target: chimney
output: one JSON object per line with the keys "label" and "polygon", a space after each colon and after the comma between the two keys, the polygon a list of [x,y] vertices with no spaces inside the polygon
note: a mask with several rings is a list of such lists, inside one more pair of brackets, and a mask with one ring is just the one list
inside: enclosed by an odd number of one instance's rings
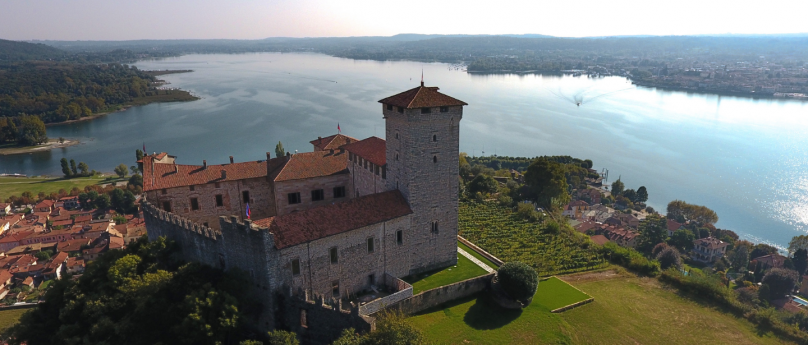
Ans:
{"label": "chimney", "polygon": [[270,152],[266,152],[267,161],[271,160],[271,154]]}
{"label": "chimney", "polygon": [[207,165],[206,160],[203,160],[203,169],[206,169],[207,167]]}
{"label": "chimney", "polygon": [[221,179],[224,180],[228,177],[227,176],[226,170],[222,169],[224,170],[221,170]]}
{"label": "chimney", "polygon": [[230,162],[230,164],[233,164],[234,163],[234,159],[233,156],[229,156]]}
{"label": "chimney", "polygon": [[334,149],[332,149],[334,148],[330,149],[330,154],[333,155],[334,153]]}
{"label": "chimney", "polygon": [[174,167],[174,172],[175,174],[178,173],[178,165],[175,164]]}
{"label": "chimney", "polygon": [[322,144],[322,137],[318,136],[318,144]]}
{"label": "chimney", "polygon": [[291,152],[287,151],[286,155],[287,157],[291,157]]}

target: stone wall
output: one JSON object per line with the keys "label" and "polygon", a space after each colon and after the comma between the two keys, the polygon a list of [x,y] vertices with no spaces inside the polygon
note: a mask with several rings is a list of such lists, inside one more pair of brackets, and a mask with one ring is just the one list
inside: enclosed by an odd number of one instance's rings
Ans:
{"label": "stone wall", "polygon": [[288,293],[279,297],[279,315],[278,319],[282,327],[298,334],[303,344],[330,344],[339,337],[344,329],[353,328],[358,332],[363,333],[369,332],[375,329],[375,318],[360,315],[356,307],[349,306],[349,310],[344,310],[341,303],[327,300],[319,297],[312,301],[307,295],[299,296],[293,296]]}
{"label": "stone wall", "polygon": [[353,189],[353,197],[361,196],[383,192],[387,190],[386,181],[382,177],[384,167],[378,166],[354,154],[350,154],[349,157],[353,157],[353,160],[349,160],[348,167],[351,174]]}
{"label": "stone wall", "polygon": [[[422,114],[420,109],[405,109],[400,114],[396,108],[389,110],[382,104],[383,113],[386,120],[387,174],[388,189],[399,189],[408,201],[413,211],[413,240],[419,242],[413,254],[420,260],[413,262],[410,274],[418,273],[456,264],[456,238],[458,227],[458,182],[457,177],[459,173],[459,122],[462,118],[462,106],[448,107],[448,111],[442,113],[439,108],[432,108],[431,113]],[[437,231],[433,231],[433,224],[437,224]]]}
{"label": "stone wall", "polygon": [[[243,199],[243,192],[249,192],[251,213],[253,219],[263,218],[276,215],[276,200],[272,186],[265,178],[254,178],[241,180],[220,182],[217,188],[217,183],[194,185],[192,192],[190,186],[185,186],[165,189],[165,194],[160,190],[154,190],[146,192],[148,200],[158,207],[164,210],[164,202],[169,202],[171,206],[171,212],[201,224],[207,223],[210,228],[218,229],[219,225],[218,217],[223,216],[238,215],[241,219],[246,218],[246,206]],[[199,210],[191,210],[191,198],[197,198]],[[223,206],[217,206],[216,200],[216,195],[222,195]]]}
{"label": "stone wall", "polygon": [[390,306],[388,309],[398,310],[408,315],[414,314],[430,308],[438,306],[444,303],[474,295],[489,288],[491,280],[495,273],[485,275],[425,291]]}
{"label": "stone wall", "polygon": [[[345,173],[336,175],[304,179],[274,182],[276,195],[275,202],[278,206],[278,215],[312,208],[317,206],[330,204],[336,202],[344,201],[352,197],[351,190],[351,177],[349,173]],[[293,193],[299,191],[301,198],[301,202],[297,204],[289,204],[288,199],[288,193]],[[345,187],[346,196],[342,198],[334,198],[333,187]],[[318,189],[323,189],[324,195],[324,199],[319,201],[313,201],[311,192]],[[347,161],[347,153],[346,153],[345,158]]]}
{"label": "stone wall", "polygon": [[413,287],[402,280],[389,275],[390,274],[385,274],[384,279],[384,283],[387,288],[394,288],[396,292],[384,297],[380,298],[359,306],[359,315],[371,315],[386,307],[413,296]]}

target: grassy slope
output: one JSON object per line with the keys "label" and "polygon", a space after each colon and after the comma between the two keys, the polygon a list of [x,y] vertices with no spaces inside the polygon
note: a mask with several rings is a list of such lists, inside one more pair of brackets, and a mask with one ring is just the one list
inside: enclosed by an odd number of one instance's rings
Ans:
{"label": "grassy slope", "polygon": [[0,311],[0,331],[5,329],[17,323],[22,315],[30,309],[16,309],[14,310],[6,310]]}
{"label": "grassy slope", "polygon": [[775,344],[781,342],[771,334],[760,332],[749,322],[717,309],[706,307],[682,297],[663,287],[654,279],[629,276],[621,276],[612,279],[579,283],[572,281],[574,285],[595,298],[595,302],[560,314],[573,330],[572,337],[575,343],[600,344],[630,343],[711,344]]}
{"label": "grassy slope", "polygon": [[532,303],[538,303],[552,310],[576,303],[591,298],[588,295],[572,287],[565,282],[555,277],[550,278],[540,282],[536,295],[535,295]]}
{"label": "grassy slope", "polygon": [[24,192],[29,190],[35,197],[40,191],[49,194],[64,189],[69,192],[73,187],[77,187],[81,189],[88,185],[97,184],[105,179],[101,177],[85,177],[70,179],[36,178],[20,178],[0,177],[0,203],[12,195],[20,196]]}
{"label": "grassy slope", "polygon": [[450,267],[440,270],[413,276],[405,277],[403,280],[413,285],[413,293],[416,294],[420,292],[453,283],[483,275],[487,273],[485,270],[478,266],[468,259],[458,254],[458,262],[456,266]]}
{"label": "grassy slope", "polygon": [[[569,296],[560,282],[542,282],[533,303],[523,311],[510,311],[499,308],[485,295],[455,302],[446,306],[413,317],[409,319],[415,327],[423,331],[430,341],[439,344],[517,344],[540,343],[611,344],[777,344],[782,342],[769,333],[760,333],[748,322],[723,312],[702,306],[660,286],[656,280],[631,276],[620,276],[610,279],[572,284],[595,298],[595,302],[562,313],[552,314],[550,310],[575,299]],[[554,290],[560,298],[543,298],[552,296],[549,292]]]}

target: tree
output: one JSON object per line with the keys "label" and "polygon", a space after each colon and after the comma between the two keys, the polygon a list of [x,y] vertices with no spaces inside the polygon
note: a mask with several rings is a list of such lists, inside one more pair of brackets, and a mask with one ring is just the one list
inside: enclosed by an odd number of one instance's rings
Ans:
{"label": "tree", "polygon": [[701,224],[715,224],[718,220],[718,216],[714,211],[704,206],[689,204],[680,200],[674,200],[667,205],[668,218],[675,219],[682,218],[695,221]]}
{"label": "tree", "polygon": [[136,174],[131,176],[127,184],[129,186],[139,187],[142,188],[143,186],[143,179],[142,175],[138,174]]}
{"label": "tree", "polygon": [[585,159],[583,164],[582,167],[589,169],[591,169],[593,166],[593,161],[589,159]]}
{"label": "tree", "polygon": [[645,203],[648,199],[648,194],[647,190],[645,186],[640,186],[637,190],[636,202],[643,203]]}
{"label": "tree", "polygon": [[619,178],[611,184],[611,194],[617,196],[617,195],[621,195],[624,190],[625,186],[623,182],[622,182],[620,178]]}
{"label": "tree", "polygon": [[804,249],[805,248],[800,248],[795,251],[793,257],[793,264],[797,273],[801,276],[805,273],[808,266],[808,250]]}
{"label": "tree", "polygon": [[753,260],[761,256],[778,253],[780,251],[776,247],[763,243],[759,243],[755,245],[750,253],[750,260]]}
{"label": "tree", "polygon": [[51,257],[51,253],[48,251],[41,251],[34,254],[34,256],[39,260],[44,262],[45,261],[49,260]]}
{"label": "tree", "polygon": [[286,153],[283,146],[281,142],[279,141],[275,148],[275,152],[276,158],[279,158],[285,156]]}
{"label": "tree", "polygon": [[673,247],[669,247],[664,249],[657,255],[656,259],[659,261],[661,269],[666,269],[672,267],[679,269],[682,265],[679,251]]}
{"label": "tree", "polygon": [[61,137],[59,137],[58,140],[59,143],[62,144],[65,142],[65,138]]}
{"label": "tree", "polygon": [[799,279],[799,276],[797,272],[793,270],[782,268],[771,268],[764,276],[761,282],[765,285],[769,286],[770,292],[770,298],[774,299],[779,298],[789,293],[793,290]]}
{"label": "tree", "polygon": [[492,177],[485,175],[480,174],[476,176],[472,181],[468,183],[467,188],[468,194],[474,196],[477,192],[484,193],[495,193],[497,190],[498,184]]}
{"label": "tree", "polygon": [[280,330],[275,330],[268,333],[268,345],[299,345],[300,343],[298,339],[296,334],[292,332]]}
{"label": "tree", "polygon": [[672,235],[668,243],[678,248],[684,252],[688,252],[694,245],[695,236],[691,230],[687,229],[677,229]]}
{"label": "tree", "polygon": [[102,194],[97,197],[94,201],[95,207],[99,209],[105,209],[109,208],[111,204],[110,202],[110,198],[107,194]]}
{"label": "tree", "polygon": [[19,145],[26,146],[38,145],[47,141],[46,130],[44,123],[38,116],[30,115],[23,115],[18,118],[19,123],[17,136]]}
{"label": "tree", "polygon": [[506,263],[497,270],[497,279],[505,293],[513,299],[525,303],[531,300],[539,284],[537,272],[531,267],[524,263],[516,261]]}
{"label": "tree", "polygon": [[632,203],[637,202],[637,192],[633,189],[628,189],[624,191],[623,190],[622,196],[626,198],[632,202]]}
{"label": "tree", "polygon": [[669,247],[669,245],[665,243],[658,243],[658,244],[654,246],[651,252],[652,257],[656,257],[660,252]]}
{"label": "tree", "polygon": [[567,185],[564,166],[561,164],[542,157],[533,162],[528,168],[525,174],[525,180],[530,192],[535,196],[538,204],[551,209],[555,205],[562,205],[568,203],[570,199],[567,189]]}
{"label": "tree", "polygon": [[747,246],[742,245],[737,247],[729,257],[731,265],[737,273],[746,272],[749,262],[749,251]]}
{"label": "tree", "polygon": [[65,177],[69,177],[73,174],[72,173],[69,166],[68,160],[65,158],[61,158],[60,162],[62,171]]}
{"label": "tree", "polygon": [[788,252],[792,254],[794,253],[799,249],[808,249],[808,235],[800,235],[792,237],[792,238],[789,243],[788,250]]}
{"label": "tree", "polygon": [[667,238],[667,222],[664,218],[653,215],[649,215],[645,220],[641,222],[639,226],[640,236],[638,249],[648,254],[654,246],[659,243],[666,242]]}
{"label": "tree", "polygon": [[122,163],[121,162],[114,170],[114,172],[121,178],[123,178],[127,176],[128,174],[128,169],[126,165]]}
{"label": "tree", "polygon": [[89,174],[89,167],[86,163],[82,162],[81,161],[78,165],[78,168],[82,176],[88,176]]}
{"label": "tree", "polygon": [[136,152],[136,161],[140,161],[144,157],[144,153],[141,149],[137,149]]}
{"label": "tree", "polygon": [[74,159],[71,159],[70,162],[70,169],[72,173],[72,176],[74,176],[78,175],[78,172],[76,163]]}
{"label": "tree", "polygon": [[130,170],[132,175],[135,175],[140,173],[138,166],[134,165],[129,167]]}

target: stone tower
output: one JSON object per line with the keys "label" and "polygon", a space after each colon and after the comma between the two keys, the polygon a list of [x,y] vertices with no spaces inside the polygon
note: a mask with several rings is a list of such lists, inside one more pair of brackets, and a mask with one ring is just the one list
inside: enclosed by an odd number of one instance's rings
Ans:
{"label": "stone tower", "polygon": [[413,212],[412,223],[408,233],[402,235],[409,248],[410,274],[417,273],[456,264],[456,238],[458,226],[459,123],[462,117],[464,102],[438,92],[438,87],[426,87],[422,81],[420,86],[379,101],[383,106],[383,114],[386,121],[386,181],[388,190],[399,189],[408,202]]}

